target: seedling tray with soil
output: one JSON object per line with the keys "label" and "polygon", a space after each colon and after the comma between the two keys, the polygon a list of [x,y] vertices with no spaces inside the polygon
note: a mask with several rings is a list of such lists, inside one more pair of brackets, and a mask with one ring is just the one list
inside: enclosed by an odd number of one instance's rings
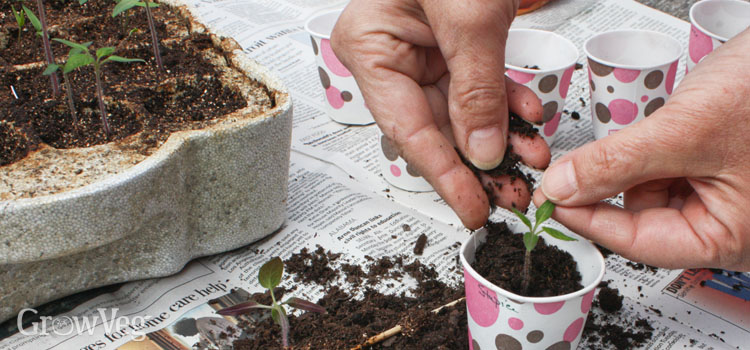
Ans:
{"label": "seedling tray with soil", "polygon": [[[284,221],[292,121],[291,99],[280,81],[244,55],[236,41],[209,32],[179,0],[151,1],[37,1],[42,4],[52,61],[46,62],[44,32],[27,23],[20,30],[10,5],[21,5],[18,1],[0,0],[0,111],[0,177],[0,269],[11,272],[0,277],[0,321],[15,315],[21,309],[86,289],[119,282],[168,275],[179,271],[188,260],[244,246],[274,232]],[[29,18],[42,18],[39,8],[26,0]],[[151,27],[145,9],[148,2],[155,21]],[[47,72],[57,77],[59,93],[55,91]],[[35,276],[33,282],[18,276]]]}

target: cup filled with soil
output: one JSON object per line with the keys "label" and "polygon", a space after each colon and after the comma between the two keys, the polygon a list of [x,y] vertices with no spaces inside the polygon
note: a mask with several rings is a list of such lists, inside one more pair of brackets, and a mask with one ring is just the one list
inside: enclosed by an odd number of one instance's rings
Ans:
{"label": "cup filled with soil", "polygon": [[591,242],[575,234],[566,233],[567,240],[551,238],[549,234],[539,236],[531,253],[528,285],[522,279],[527,250],[523,233],[529,230],[519,222],[509,223],[488,223],[484,228],[475,232],[461,247],[460,257],[464,270],[469,340],[469,348],[473,350],[496,349],[516,350],[525,349],[575,349],[580,341],[582,330],[591,307],[596,287],[602,279],[605,269],[604,258]]}

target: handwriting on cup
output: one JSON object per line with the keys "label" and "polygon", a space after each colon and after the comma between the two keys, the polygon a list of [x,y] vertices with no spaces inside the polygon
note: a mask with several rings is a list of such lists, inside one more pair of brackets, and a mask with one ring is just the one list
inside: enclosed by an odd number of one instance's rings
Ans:
{"label": "handwriting on cup", "polygon": [[495,294],[488,291],[486,287],[482,284],[478,284],[479,289],[479,293],[482,297],[490,300],[497,307],[501,309],[505,309],[511,311],[515,313],[520,313],[516,309],[513,304],[510,303],[505,300],[499,300]]}

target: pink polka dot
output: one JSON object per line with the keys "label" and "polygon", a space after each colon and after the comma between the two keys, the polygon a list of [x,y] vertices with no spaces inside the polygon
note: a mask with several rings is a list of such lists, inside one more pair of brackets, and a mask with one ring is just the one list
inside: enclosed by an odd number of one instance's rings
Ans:
{"label": "pink polka dot", "polygon": [[556,131],[559,125],[561,118],[561,113],[559,112],[554,115],[554,116],[551,120],[544,124],[543,130],[545,135],[549,137],[553,135]]}
{"label": "pink polka dot", "polygon": [[584,318],[578,318],[570,324],[564,333],[563,338],[564,341],[573,342],[577,338],[581,331],[583,327],[584,322]]}
{"label": "pink polka dot", "polygon": [[469,316],[473,319],[475,323],[482,327],[487,327],[495,323],[499,315],[499,308],[495,302],[497,299],[496,293],[484,287],[476,280],[464,269],[465,283],[465,292],[467,308],[469,312]]}
{"label": "pink polka dot", "polygon": [[637,78],[640,73],[640,71],[636,70],[619,68],[615,68],[613,72],[614,75],[616,79],[624,83],[629,83],[633,81]]}
{"label": "pink polka dot", "polygon": [[350,71],[341,63],[335,55],[330,45],[330,40],[326,39],[322,39],[321,42],[320,47],[322,58],[326,65],[332,73],[342,77],[347,77],[352,75]]}
{"label": "pink polka dot", "polygon": [[590,292],[585,295],[582,299],[581,308],[581,313],[586,314],[590,311],[593,298],[595,293],[595,289],[592,289]]}
{"label": "pink polka dot", "polygon": [[390,170],[392,174],[396,177],[399,177],[401,174],[402,173],[400,168],[397,166],[392,164],[390,167]]}
{"label": "pink polka dot", "polygon": [[671,94],[673,90],[677,69],[678,61],[674,61],[670,66],[667,73],[666,77],[665,86],[667,93],[667,94]]}
{"label": "pink polka dot", "polygon": [[648,96],[647,95],[643,95],[640,100],[642,101],[640,102],[646,102],[648,100]]}
{"label": "pink polka dot", "polygon": [[710,53],[713,49],[713,44],[711,38],[707,35],[702,32],[694,26],[691,26],[690,36],[689,41],[689,56],[692,62],[697,63],[704,57]]}
{"label": "pink polka dot", "polygon": [[513,317],[510,317],[508,321],[509,327],[514,330],[518,330],[522,329],[524,325],[523,321],[517,318]]}
{"label": "pink polka dot", "polygon": [[535,302],[534,307],[538,313],[545,315],[549,315],[553,314],[561,309],[564,305],[565,301],[559,301],[561,302],[543,303],[536,303]]}
{"label": "pink polka dot", "polygon": [[509,77],[514,81],[517,83],[521,84],[525,84],[529,82],[534,79],[535,75],[535,74],[517,71],[510,69],[509,68],[506,72]]}
{"label": "pink polka dot", "polygon": [[333,86],[329,86],[329,87],[326,91],[326,96],[329,103],[334,109],[338,109],[342,107],[344,105],[345,101],[342,99],[340,91],[335,87]]}
{"label": "pink polka dot", "polygon": [[636,104],[630,101],[623,99],[617,99],[610,102],[608,106],[611,114],[611,120],[620,125],[626,125],[632,122],[636,117],[638,112],[638,108]]}
{"label": "pink polka dot", "polygon": [[560,96],[564,99],[566,98],[570,85],[571,78],[575,67],[573,66],[572,66],[563,72],[559,86],[559,88]]}

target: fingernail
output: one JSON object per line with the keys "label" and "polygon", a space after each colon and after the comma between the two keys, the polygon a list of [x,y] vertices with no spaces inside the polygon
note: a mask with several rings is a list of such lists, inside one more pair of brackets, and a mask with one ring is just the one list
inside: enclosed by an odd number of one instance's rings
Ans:
{"label": "fingernail", "polygon": [[489,170],[498,166],[502,160],[505,140],[502,132],[499,127],[494,126],[475,130],[469,135],[468,142],[468,152],[471,162],[478,168],[482,170]]}
{"label": "fingernail", "polygon": [[546,197],[552,200],[565,200],[575,194],[578,188],[575,171],[572,161],[566,161],[566,162],[553,166],[547,170],[544,174],[541,187],[542,191]]}

